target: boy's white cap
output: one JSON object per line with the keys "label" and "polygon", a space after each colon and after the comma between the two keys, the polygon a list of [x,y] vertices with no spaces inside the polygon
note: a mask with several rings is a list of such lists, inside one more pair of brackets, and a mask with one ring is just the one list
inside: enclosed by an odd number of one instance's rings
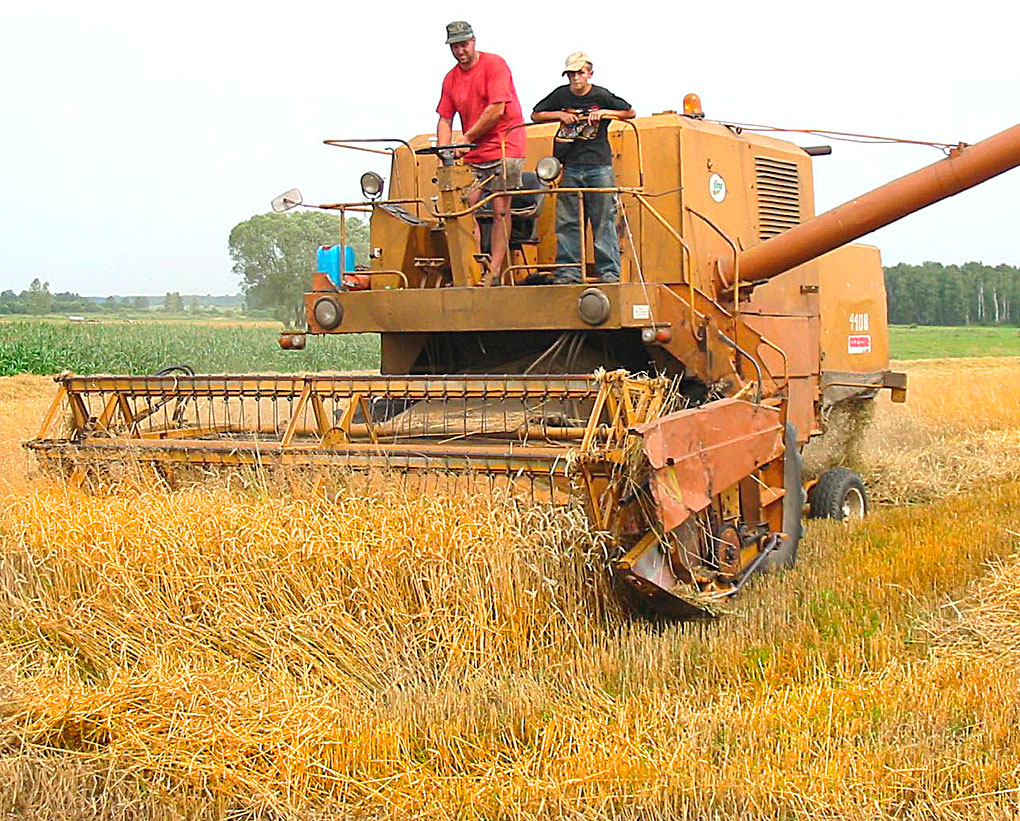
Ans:
{"label": "boy's white cap", "polygon": [[565,68],[563,74],[569,71],[578,71],[585,67],[585,63],[591,63],[592,61],[588,54],[583,51],[575,51],[569,55],[565,62]]}

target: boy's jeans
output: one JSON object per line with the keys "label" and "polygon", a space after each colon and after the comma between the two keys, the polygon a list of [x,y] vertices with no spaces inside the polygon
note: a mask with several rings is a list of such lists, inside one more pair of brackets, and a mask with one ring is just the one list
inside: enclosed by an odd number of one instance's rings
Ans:
{"label": "boy's jeans", "polygon": [[[608,193],[584,193],[583,198],[586,221],[590,223],[593,236],[596,272],[603,282],[618,282],[620,273],[620,259],[619,242],[616,227],[616,195]],[[579,264],[581,252],[578,213],[578,195],[574,193],[557,195],[556,221],[557,247],[556,262]],[[560,187],[584,187],[599,188],[616,186],[612,165],[576,165],[564,166]],[[582,279],[579,267],[555,269],[554,280],[556,284],[580,283]]]}

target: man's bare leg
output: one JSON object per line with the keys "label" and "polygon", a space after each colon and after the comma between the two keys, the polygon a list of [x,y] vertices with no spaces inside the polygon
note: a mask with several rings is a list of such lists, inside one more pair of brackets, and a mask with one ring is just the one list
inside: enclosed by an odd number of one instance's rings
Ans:
{"label": "man's bare leg", "polygon": [[490,249],[492,264],[492,278],[488,284],[502,283],[502,267],[508,252],[508,244],[510,224],[509,204],[510,196],[498,196],[493,201],[493,219]]}

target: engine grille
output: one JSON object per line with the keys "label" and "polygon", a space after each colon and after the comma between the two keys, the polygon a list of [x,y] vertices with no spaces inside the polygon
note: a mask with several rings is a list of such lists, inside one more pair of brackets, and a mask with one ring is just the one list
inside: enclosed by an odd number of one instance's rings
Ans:
{"label": "engine grille", "polygon": [[798,167],[795,163],[766,157],[755,157],[755,163],[758,203],[759,238],[764,241],[777,235],[801,222]]}

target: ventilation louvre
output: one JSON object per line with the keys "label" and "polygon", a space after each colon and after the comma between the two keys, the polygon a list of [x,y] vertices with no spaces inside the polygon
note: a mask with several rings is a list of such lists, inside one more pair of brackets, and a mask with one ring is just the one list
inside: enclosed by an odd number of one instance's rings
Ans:
{"label": "ventilation louvre", "polygon": [[771,238],[799,224],[801,220],[798,167],[795,163],[767,157],[755,157],[755,164],[758,204],[759,239],[763,241]]}

